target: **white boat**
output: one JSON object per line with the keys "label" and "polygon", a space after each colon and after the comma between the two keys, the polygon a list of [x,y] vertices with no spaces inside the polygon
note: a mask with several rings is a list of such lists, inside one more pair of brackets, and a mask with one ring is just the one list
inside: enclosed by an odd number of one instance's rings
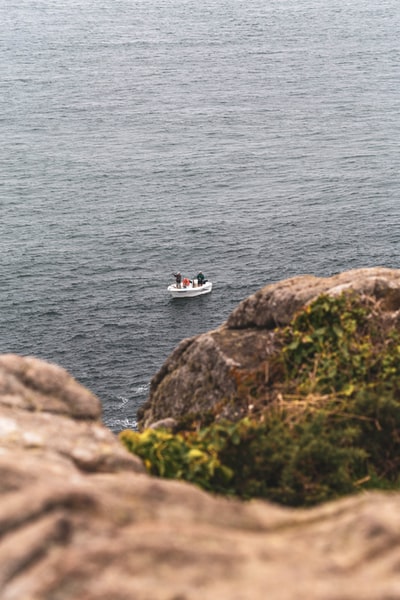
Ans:
{"label": "white boat", "polygon": [[202,285],[197,285],[195,280],[194,282],[191,281],[188,285],[184,286],[182,282],[181,287],[177,287],[177,285],[173,284],[169,285],[167,289],[173,298],[189,298],[198,296],[210,293],[212,290],[212,282],[208,281]]}

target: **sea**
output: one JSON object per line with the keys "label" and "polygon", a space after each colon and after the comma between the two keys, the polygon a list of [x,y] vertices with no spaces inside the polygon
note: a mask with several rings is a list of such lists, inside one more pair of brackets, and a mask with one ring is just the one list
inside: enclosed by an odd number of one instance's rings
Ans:
{"label": "sea", "polygon": [[[400,236],[400,3],[396,0],[107,0],[0,0],[0,133],[0,352],[34,356],[61,365],[102,400],[104,423],[115,432],[136,427],[136,411],[148,397],[150,380],[181,340],[220,326],[239,302],[267,284],[305,273],[323,276],[358,267],[375,266],[399,267]],[[201,269],[214,286],[211,295],[187,300],[172,300],[166,290],[177,270],[191,278]]]}

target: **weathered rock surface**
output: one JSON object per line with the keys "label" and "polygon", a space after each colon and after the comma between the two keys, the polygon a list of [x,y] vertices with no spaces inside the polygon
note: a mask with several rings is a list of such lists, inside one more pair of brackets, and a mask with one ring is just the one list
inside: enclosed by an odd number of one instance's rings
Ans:
{"label": "weathered rock surface", "polygon": [[149,427],[152,422],[167,418],[179,418],[191,413],[204,412],[222,406],[221,415],[233,419],[241,417],[248,412],[247,390],[243,384],[247,374],[264,368],[266,381],[270,377],[268,359],[274,350],[274,340],[276,328],[287,325],[299,309],[323,293],[335,295],[350,289],[379,303],[389,319],[397,320],[400,307],[400,270],[376,267],[353,270],[327,278],[320,278],[309,275],[300,276],[266,286],[239,304],[223,325],[213,331],[182,341],[152,380],[149,399],[139,413],[139,428]]}
{"label": "weathered rock surface", "polygon": [[[141,462],[125,452],[113,434],[100,423],[101,405],[97,397],[80,385],[63,368],[32,358],[25,358],[13,355],[1,355],[0,360],[0,434],[1,446],[0,461],[3,461],[3,474],[8,462],[11,466],[11,471],[15,476],[20,463],[15,460],[19,452],[24,451],[24,466],[29,460],[56,474],[59,470],[64,475],[68,467],[73,474],[78,471],[91,472],[127,470],[144,471]],[[6,480],[2,477],[0,483],[2,487],[7,486]],[[39,473],[32,470],[32,477],[36,478]]]}
{"label": "weathered rock surface", "polygon": [[34,359],[6,355],[0,359],[0,594],[2,600],[253,600],[388,600],[400,597],[400,494],[367,494],[331,503],[309,511],[284,509],[262,502],[241,503],[213,497],[188,484],[155,479],[144,474],[141,463],[123,449],[116,438],[100,423],[100,403],[61,369]]}

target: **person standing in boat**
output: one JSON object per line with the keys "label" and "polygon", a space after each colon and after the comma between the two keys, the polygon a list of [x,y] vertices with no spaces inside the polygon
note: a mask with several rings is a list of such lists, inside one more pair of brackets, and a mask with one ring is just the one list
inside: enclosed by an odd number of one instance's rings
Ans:
{"label": "person standing in boat", "polygon": [[204,285],[205,281],[206,282],[204,274],[200,271],[197,276],[198,284],[200,286]]}
{"label": "person standing in boat", "polygon": [[176,272],[178,273],[173,273],[174,276],[176,280],[176,286],[177,288],[181,288],[181,285],[182,277],[180,272]]}

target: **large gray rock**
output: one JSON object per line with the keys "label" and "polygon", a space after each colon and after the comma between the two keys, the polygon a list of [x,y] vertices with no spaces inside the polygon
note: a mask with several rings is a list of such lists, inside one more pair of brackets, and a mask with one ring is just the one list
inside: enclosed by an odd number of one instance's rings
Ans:
{"label": "large gray rock", "polygon": [[45,407],[47,412],[71,416],[75,418],[90,419],[98,419],[101,412],[101,406],[99,400],[90,392],[77,384],[73,378],[61,367],[41,362],[34,358],[26,357],[24,358],[9,354],[0,356],[0,384],[1,404],[32,411],[40,411]]}
{"label": "large gray rock", "polygon": [[289,510],[262,502],[243,503],[214,497],[188,484],[156,479],[146,475],[140,461],[126,452],[115,437],[100,423],[99,401],[59,368],[34,359],[9,356],[0,358],[0,597],[4,600],[245,600],[361,600],[392,599],[400,597],[400,494],[365,494],[309,510]]}
{"label": "large gray rock", "polygon": [[309,275],[299,276],[270,285],[266,286],[239,304],[229,317],[226,324],[228,328],[236,329],[253,328],[251,327],[272,329],[277,326],[288,324],[297,310],[323,293],[331,295],[336,295],[346,290],[351,289],[360,294],[385,302],[388,310],[398,310],[400,306],[400,270],[378,267],[353,270],[338,274],[328,278],[320,278]]}
{"label": "large gray rock", "polygon": [[167,418],[181,418],[191,413],[203,413],[210,410],[219,412],[220,416],[232,419],[240,418],[249,412],[248,391],[245,381],[248,375],[264,377],[266,382],[270,376],[268,360],[275,347],[274,340],[276,328],[287,325],[298,310],[322,294],[337,295],[346,290],[352,290],[377,302],[389,318],[397,320],[400,307],[400,270],[377,267],[353,270],[327,278],[304,275],[266,286],[239,304],[220,328],[183,341],[170,356],[151,382],[149,399],[139,412],[139,425],[142,430],[156,421]]}
{"label": "large gray rock", "polygon": [[[26,451],[26,460],[43,462],[43,468],[60,469],[64,475],[68,465],[73,474],[77,471],[92,472],[112,472],[123,468],[144,472],[141,462],[125,452],[110,430],[104,427],[101,422],[101,405],[98,398],[78,383],[62,368],[34,358],[11,355],[0,355],[0,432],[1,450],[0,459],[9,460],[15,475],[14,458],[20,450]],[[4,477],[0,485],[5,486]],[[39,475],[34,471],[35,478]]]}

